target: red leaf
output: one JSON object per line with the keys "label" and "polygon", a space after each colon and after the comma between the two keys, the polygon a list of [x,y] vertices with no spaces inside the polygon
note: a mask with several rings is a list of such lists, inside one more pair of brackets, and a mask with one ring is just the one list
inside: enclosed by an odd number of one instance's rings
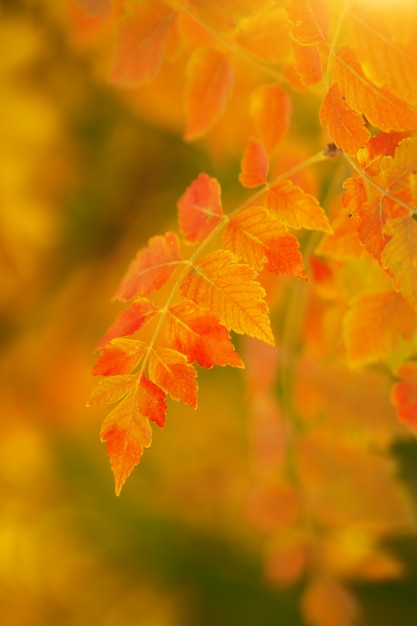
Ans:
{"label": "red leaf", "polygon": [[197,408],[197,383],[195,379],[197,374],[195,368],[191,364],[187,362],[187,358],[180,352],[166,348],[158,348],[154,347],[151,352],[148,366],[150,379],[171,396],[174,400],[183,402],[189,405],[193,408]]}
{"label": "red leaf", "polygon": [[263,143],[254,138],[250,138],[241,161],[241,171],[239,175],[239,180],[244,187],[252,188],[266,183],[269,167],[269,158],[265,147]]}
{"label": "red leaf", "polygon": [[142,299],[141,301],[135,302],[127,309],[119,315],[99,342],[96,347],[96,350],[101,348],[115,338],[128,336],[139,330],[155,313],[157,309],[154,303],[146,299]]}
{"label": "red leaf", "polygon": [[134,260],[130,265],[113,298],[126,301],[136,297],[146,296],[163,286],[169,279],[181,260],[179,246],[179,241],[177,235],[173,232],[169,232],[164,236],[156,236],[150,239],[148,247],[140,250]]}
{"label": "red leaf", "polygon": [[[152,433],[148,418],[155,422],[162,427],[165,421],[166,405],[166,395],[160,388],[142,376],[140,384],[134,384],[131,390],[108,415],[103,424],[100,435],[101,441],[107,442],[107,450],[115,480],[116,495],[118,495],[125,481],[134,468],[139,462],[144,449],[151,445]],[[111,379],[103,379],[107,381]]]}
{"label": "red leaf", "polygon": [[226,328],[220,324],[217,316],[207,310],[203,309],[190,300],[185,300],[168,309],[168,336],[173,347],[186,355],[191,362],[195,361],[204,367],[209,368],[215,365],[222,366],[229,365],[235,367],[243,368],[244,364],[235,350],[230,338],[230,334]]}
{"label": "red leaf", "polygon": [[392,402],[396,406],[399,419],[417,434],[417,362],[408,362],[401,366],[396,374],[402,380],[394,385],[392,390],[391,397]]}
{"label": "red leaf", "polygon": [[231,250],[234,254],[259,271],[264,267],[269,271],[276,274],[285,274],[307,279],[306,273],[302,260],[297,239],[286,232],[286,227],[276,219],[270,217],[266,209],[262,207],[251,207],[242,211],[231,219],[225,232],[223,243],[225,247]]}
{"label": "red leaf", "polygon": [[119,374],[128,374],[138,365],[146,351],[146,346],[143,342],[127,339],[114,339],[111,344],[105,346],[96,363],[92,371],[93,376],[113,376]]}
{"label": "red leaf", "polygon": [[219,183],[215,178],[211,178],[206,174],[202,173],[187,189],[178,202],[178,211],[180,228],[188,243],[199,243],[205,240],[212,231],[223,219],[223,212],[221,204],[221,191]]}

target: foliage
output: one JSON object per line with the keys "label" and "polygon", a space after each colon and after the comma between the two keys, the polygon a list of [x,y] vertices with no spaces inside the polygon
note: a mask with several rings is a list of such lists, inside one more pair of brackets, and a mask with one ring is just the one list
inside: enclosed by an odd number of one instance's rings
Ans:
{"label": "foliage", "polygon": [[[270,580],[283,585],[306,580],[301,605],[307,622],[320,626],[356,624],[360,610],[345,581],[390,579],[402,574],[402,565],[383,545],[385,538],[414,529],[413,511],[394,470],[389,448],[395,440],[416,427],[417,225],[417,93],[415,81],[417,15],[413,4],[381,6],[352,0],[224,1],[189,0],[96,2],[82,0],[74,11],[74,29],[99,58],[108,51],[109,32],[115,36],[109,79],[136,112],[190,142],[198,140],[219,172],[227,161],[240,158],[240,170],[235,172],[241,186],[226,190],[216,177],[200,172],[177,201],[179,234],[173,230],[151,238],[136,254],[113,297],[128,304],[97,345],[101,351],[92,373],[100,377],[88,404],[115,404],[102,425],[101,438],[106,443],[118,493],[152,439],[151,421],[163,427],[169,399],[197,407],[197,367],[230,366],[241,368],[245,365],[252,427],[251,481],[246,508],[247,519],[266,537],[265,571]],[[231,333],[244,336],[237,344],[243,358],[235,350]]]}

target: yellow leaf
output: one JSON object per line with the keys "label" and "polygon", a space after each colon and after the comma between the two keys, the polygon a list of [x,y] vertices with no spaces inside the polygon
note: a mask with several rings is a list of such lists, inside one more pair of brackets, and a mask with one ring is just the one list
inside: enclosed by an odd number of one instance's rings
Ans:
{"label": "yellow leaf", "polygon": [[170,395],[174,400],[184,402],[194,408],[197,408],[197,385],[195,378],[197,374],[195,368],[187,360],[186,356],[175,350],[167,348],[154,347],[150,354],[148,369],[150,380]]}
{"label": "yellow leaf", "polygon": [[413,110],[403,101],[384,87],[378,87],[369,80],[365,75],[353,49],[346,46],[338,51],[334,57],[333,63],[334,75],[341,94],[346,100],[351,108],[359,114],[364,114],[370,123],[386,132],[393,130],[399,131],[417,128],[417,113]]}
{"label": "yellow leaf", "polygon": [[274,216],[287,226],[299,229],[303,228],[311,230],[317,230],[328,233],[333,232],[327,217],[324,211],[316,198],[288,180],[284,180],[276,183],[272,186],[267,195],[266,202],[267,206]]}
{"label": "yellow leaf", "polygon": [[345,316],[343,333],[346,347],[348,364],[353,367],[362,366],[382,359],[390,354],[396,347],[401,336],[410,340],[417,327],[417,315],[401,295],[393,291],[376,293],[365,293],[357,296],[352,300],[350,308]]}
{"label": "yellow leaf", "polygon": [[296,238],[288,233],[286,227],[276,219],[271,218],[264,207],[250,207],[240,213],[230,220],[224,236],[223,245],[258,271],[265,266],[267,270],[273,273],[291,275],[299,278],[306,279],[307,275],[303,264],[298,242]]}
{"label": "yellow leaf", "polygon": [[383,267],[389,270],[395,286],[414,309],[417,311],[417,222],[409,216],[405,216],[390,221],[385,228],[387,234],[392,237],[384,247],[381,258]]}
{"label": "yellow leaf", "polygon": [[329,13],[326,0],[290,0],[287,9],[289,19],[292,25],[291,30],[291,36],[299,43],[303,45],[313,45],[327,41],[329,24]]}
{"label": "yellow leaf", "polygon": [[[401,20],[395,25],[395,18],[398,13],[398,8],[395,3],[384,3],[385,12],[380,3],[371,3],[355,2],[349,11],[353,36],[357,53],[362,62],[363,69],[367,77],[378,87],[386,86],[390,91],[411,104],[417,104],[417,83],[415,79],[417,62],[417,23],[415,7],[411,10],[409,15],[404,11],[405,6],[401,7]],[[406,30],[411,26],[411,33],[406,37]],[[414,4],[410,2],[410,8]]]}
{"label": "yellow leaf", "polygon": [[284,9],[280,7],[273,7],[271,10],[262,12],[243,19],[239,22],[235,39],[238,44],[246,49],[254,56],[266,63],[276,63],[280,61],[288,51],[290,46],[290,40],[288,32],[288,21],[286,13]]}
{"label": "yellow leaf", "polygon": [[236,262],[233,254],[227,250],[218,250],[195,262],[180,286],[182,295],[218,315],[221,323],[227,328],[239,333],[255,337],[273,345],[274,341],[269,322],[268,307],[264,299],[265,294],[264,290],[256,280],[256,271],[245,264]]}
{"label": "yellow leaf", "polygon": [[112,404],[118,401],[129,393],[135,384],[136,376],[132,375],[118,375],[99,379],[99,380],[92,392],[87,405],[88,407],[101,404]]}

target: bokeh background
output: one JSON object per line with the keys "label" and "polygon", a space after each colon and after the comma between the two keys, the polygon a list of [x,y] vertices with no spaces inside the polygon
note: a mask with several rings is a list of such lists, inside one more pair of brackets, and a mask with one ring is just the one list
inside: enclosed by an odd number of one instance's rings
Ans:
{"label": "bokeh background", "polygon": [[[105,411],[84,408],[93,384],[90,373],[94,360],[93,348],[120,309],[109,300],[129,261],[150,236],[175,227],[177,198],[201,170],[220,177],[227,193],[234,194],[241,150],[237,131],[221,129],[207,143],[185,144],[182,139],[181,81],[172,67],[161,74],[160,85],[179,84],[176,89],[147,92],[145,88],[127,93],[105,81],[110,55],[101,53],[112,34],[85,17],[75,1],[1,0],[0,7],[0,311],[2,432],[0,439],[0,610],[2,623],[12,626],[117,626],[303,625],[298,602],[302,585],[281,589],[263,576],[263,539],[247,522],[244,511],[250,472],[248,411],[243,373],[226,370],[201,372],[198,412],[171,402],[165,431],[155,431],[153,445],[127,482],[119,499],[114,496],[113,481],[105,451],[97,436]],[[417,603],[417,544],[409,539],[394,546],[407,564],[408,577],[402,581],[356,587],[364,608],[364,624],[414,626]],[[399,454],[405,478],[414,490],[417,472],[413,443],[405,445]]]}

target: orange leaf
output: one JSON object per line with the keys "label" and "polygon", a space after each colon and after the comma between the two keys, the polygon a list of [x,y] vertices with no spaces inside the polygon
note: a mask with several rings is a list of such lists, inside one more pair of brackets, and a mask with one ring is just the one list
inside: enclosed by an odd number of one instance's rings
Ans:
{"label": "orange leaf", "polygon": [[336,53],[333,64],[335,77],[341,94],[346,100],[351,108],[359,114],[364,114],[370,123],[387,132],[393,130],[399,131],[412,129],[417,127],[417,113],[410,108],[407,104],[385,88],[374,85],[365,75],[353,49],[345,46]]}
{"label": "orange leaf", "polygon": [[186,355],[190,362],[195,361],[201,366],[209,368],[215,365],[222,366],[229,365],[235,367],[243,368],[244,364],[234,349],[228,330],[220,324],[216,315],[199,307],[193,302],[188,299],[168,309],[168,336],[173,347]]}
{"label": "orange leaf", "polygon": [[223,212],[221,204],[221,191],[219,183],[215,178],[211,178],[206,174],[202,173],[187,189],[181,197],[177,204],[180,228],[188,243],[199,243],[205,240],[212,231],[223,219]]}
{"label": "orange leaf", "polygon": [[100,349],[113,339],[119,337],[124,337],[132,334],[141,328],[156,312],[156,307],[154,303],[146,299],[142,299],[139,301],[134,303],[127,309],[119,315],[99,342],[96,347],[96,349]]}
{"label": "orange leaf", "polygon": [[171,349],[154,347],[150,353],[148,369],[150,380],[170,395],[174,400],[183,402],[189,405],[193,408],[197,408],[197,383],[195,380],[197,373],[195,369],[191,364],[187,362],[187,358],[181,353]]}
{"label": "orange leaf", "polygon": [[400,421],[404,423],[417,434],[417,362],[412,362],[407,362],[398,369],[397,376],[402,380],[393,386],[391,396],[391,401],[396,407],[398,415]]}
{"label": "orange leaf", "polygon": [[346,347],[348,364],[352,367],[364,366],[382,359],[394,351],[401,336],[408,340],[411,339],[417,327],[417,315],[401,295],[393,291],[378,293],[365,293],[357,295],[351,302],[350,307],[344,318],[344,327],[343,331]]}
{"label": "orange leaf", "polygon": [[[385,3],[383,8],[388,9],[385,16],[380,6],[367,3],[356,3],[350,10],[355,47],[359,57],[365,59],[364,68],[366,74],[371,81],[379,87],[386,86],[400,98],[412,104],[417,104],[417,87],[415,76],[417,61],[416,36],[416,15],[413,3],[409,3],[410,15],[407,16],[405,4],[401,5],[401,12],[402,20],[395,29],[395,18],[398,14],[398,8],[395,3]],[[411,26],[412,34],[407,36],[404,31]]]}
{"label": "orange leaf", "polygon": [[[416,172],[417,166],[417,137],[406,137],[401,140],[395,148],[394,154],[385,154],[380,162],[380,170],[386,190],[394,194],[398,194],[409,189],[410,181],[410,175]],[[412,203],[412,197],[410,193],[410,200]]]}
{"label": "orange leaf", "polygon": [[131,391],[135,384],[136,376],[132,375],[118,375],[99,379],[91,394],[87,404],[88,407],[103,404],[112,404],[119,401]]}
{"label": "orange leaf", "polygon": [[262,85],[253,90],[250,96],[250,113],[256,133],[270,154],[283,138],[287,131],[290,123],[291,101],[288,95],[280,85],[276,84],[270,84],[266,85]]}
{"label": "orange leaf", "polygon": [[317,579],[310,583],[303,595],[302,600],[302,611],[305,617],[307,623],[313,626],[353,626],[357,623],[358,609],[356,602],[352,594],[343,586],[334,580],[322,577]]}
{"label": "orange leaf", "polygon": [[186,123],[185,140],[190,141],[204,135],[224,111],[233,86],[233,74],[229,59],[226,55],[211,48],[199,48],[193,54],[188,62],[185,95],[185,103]]}
{"label": "orange leaf", "polygon": [[310,86],[315,84],[321,80],[322,76],[322,70],[319,52],[316,46],[308,46],[300,45],[293,41],[293,51],[295,63],[295,68],[300,77],[302,83],[306,86]]}
{"label": "orange leaf", "polygon": [[128,374],[138,365],[146,351],[146,346],[143,342],[129,339],[114,339],[111,343],[105,346],[96,363],[92,371],[93,376],[113,376],[119,374]]}
{"label": "orange leaf", "polygon": [[235,262],[233,254],[226,250],[219,250],[208,255],[195,263],[184,279],[180,287],[182,295],[218,315],[220,322],[228,328],[238,333],[256,337],[273,345],[274,340],[270,327],[268,312],[268,307],[264,299],[265,293],[262,287],[256,280],[256,271],[245,264]]}
{"label": "orange leaf", "polygon": [[[114,474],[116,495],[120,493],[122,486],[134,468],[139,462],[144,449],[151,445],[152,433],[148,418],[155,422],[160,426],[164,425],[166,409],[166,395],[160,388],[142,376],[139,385],[134,384],[132,389],[110,413],[104,421],[100,434],[101,441],[107,442],[107,452],[110,458],[110,463]],[[112,379],[103,379],[107,382]]]}
{"label": "orange leaf", "polygon": [[378,198],[370,202],[367,201],[367,196],[363,182],[360,177],[353,177],[345,180],[342,186],[347,190],[343,197],[343,202],[348,211],[349,216],[358,233],[360,242],[365,246],[367,251],[380,263],[381,258],[381,254],[389,238],[382,230],[387,219],[383,212]]}
{"label": "orange leaf", "polygon": [[[378,174],[380,170],[380,160],[381,156],[394,156],[396,148],[400,141],[405,137],[405,133],[399,133],[395,131],[392,131],[388,133],[381,132],[377,135],[372,137],[367,144],[360,149],[356,155],[360,166],[370,174]],[[374,171],[375,164],[378,168]]]}
{"label": "orange leaf", "polygon": [[384,268],[389,270],[393,278],[394,285],[401,293],[413,308],[417,311],[417,222],[410,216],[405,216],[391,220],[384,230],[392,237],[385,246],[382,252],[382,264]]}
{"label": "orange leaf", "polygon": [[297,239],[286,232],[286,227],[276,219],[271,218],[264,207],[251,207],[242,211],[231,219],[225,232],[223,242],[225,247],[231,250],[234,254],[259,271],[265,266],[268,271],[277,274],[285,274],[307,279],[306,273],[302,260]]}
{"label": "orange leaf", "polygon": [[252,188],[266,183],[269,166],[269,160],[267,152],[263,143],[254,138],[250,138],[241,161],[241,171],[239,175],[239,180],[244,187]]}
{"label": "orange leaf", "polygon": [[336,145],[342,150],[348,154],[354,155],[363,146],[367,143],[370,138],[370,134],[361,115],[352,110],[345,100],[342,97],[337,86],[332,84],[324,99],[320,111],[320,121],[323,126],[328,126],[329,132]]}
{"label": "orange leaf", "polygon": [[164,3],[153,0],[149,0],[144,3],[136,3],[132,12],[122,21],[116,45],[110,77],[112,82],[127,85],[137,85],[144,82],[149,82],[156,76],[160,69],[164,58],[166,37],[169,27],[173,25],[174,12]]}
{"label": "orange leaf", "polygon": [[333,232],[327,217],[324,211],[314,196],[303,191],[300,187],[296,186],[289,180],[284,180],[275,183],[268,192],[266,199],[266,206],[272,211],[273,215],[286,225],[298,229],[302,228],[316,230],[329,233]]}
{"label": "orange leaf", "polygon": [[327,41],[329,24],[329,12],[326,0],[290,0],[287,9],[289,19],[291,23],[291,36],[299,43],[303,45],[313,45]]}
{"label": "orange leaf", "polygon": [[163,286],[169,279],[181,260],[179,246],[179,241],[177,235],[173,232],[169,232],[164,236],[156,236],[150,239],[148,247],[139,250],[136,257],[131,263],[114,296],[114,299],[127,300],[134,298],[148,295]]}
{"label": "orange leaf", "polygon": [[236,42],[251,53],[255,57],[266,63],[277,63],[285,56],[288,51],[290,43],[288,32],[288,20],[285,10],[281,7],[273,7],[268,10],[242,18],[237,26]]}

